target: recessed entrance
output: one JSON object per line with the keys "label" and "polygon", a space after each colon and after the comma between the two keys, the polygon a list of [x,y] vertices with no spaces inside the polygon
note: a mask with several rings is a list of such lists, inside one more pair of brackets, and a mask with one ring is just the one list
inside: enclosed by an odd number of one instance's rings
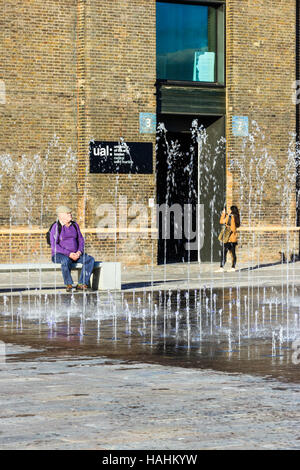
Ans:
{"label": "recessed entrance", "polygon": [[[220,144],[220,140],[224,135],[224,116],[206,116],[175,115],[160,114],[158,118],[158,123],[163,123],[167,132],[159,133],[157,145],[157,201],[160,207],[164,204],[175,211],[160,213],[159,229],[158,262],[163,263],[198,261],[200,256],[201,261],[215,261],[219,259],[220,246],[217,236],[220,228],[219,219],[225,200],[225,158],[224,145]],[[203,239],[201,245],[197,242],[195,232],[203,226]],[[197,125],[192,128],[192,124],[197,119]],[[200,219],[197,223],[197,214],[200,214]],[[203,211],[199,211],[199,202]]]}

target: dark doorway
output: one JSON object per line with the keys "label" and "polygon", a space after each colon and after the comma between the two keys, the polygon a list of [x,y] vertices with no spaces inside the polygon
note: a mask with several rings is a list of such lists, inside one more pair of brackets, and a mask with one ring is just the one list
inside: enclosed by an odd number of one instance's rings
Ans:
{"label": "dark doorway", "polygon": [[[219,219],[225,200],[225,155],[220,145],[216,149],[216,144],[224,134],[224,117],[207,116],[165,115],[160,115],[157,123],[163,123],[165,130],[158,131],[157,150],[157,202],[161,208],[164,204],[171,209],[169,213],[161,210],[159,224],[158,263],[164,263],[198,261],[198,246],[195,235],[197,224],[197,205],[199,201],[203,208],[201,221],[204,231],[203,241],[200,251],[200,261],[215,261],[219,259],[220,253],[220,245],[217,239],[217,235],[220,229]],[[206,136],[198,146],[197,137],[201,125]],[[197,119],[197,126],[191,126]],[[200,164],[198,169],[198,160]]]}

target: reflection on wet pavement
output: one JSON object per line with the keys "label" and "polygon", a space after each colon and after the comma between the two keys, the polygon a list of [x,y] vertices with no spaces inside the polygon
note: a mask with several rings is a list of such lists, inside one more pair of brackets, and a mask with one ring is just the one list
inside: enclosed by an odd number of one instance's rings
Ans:
{"label": "reflection on wet pavement", "polygon": [[6,343],[22,345],[31,347],[21,354],[12,350],[7,354],[6,361],[54,360],[59,358],[72,359],[83,357],[102,357],[191,368],[212,369],[234,373],[254,374],[296,383],[300,383],[300,368],[295,358],[295,341],[300,338],[299,299],[296,288],[282,296],[282,291],[271,288],[253,288],[219,289],[206,288],[192,291],[174,291],[114,293],[62,294],[21,294],[17,296],[3,296],[0,300],[0,339]]}

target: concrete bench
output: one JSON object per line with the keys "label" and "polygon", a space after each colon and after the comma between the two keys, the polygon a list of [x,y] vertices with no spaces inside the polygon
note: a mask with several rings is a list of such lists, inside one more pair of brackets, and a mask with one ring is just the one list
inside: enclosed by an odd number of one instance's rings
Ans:
{"label": "concrete bench", "polygon": [[[121,262],[95,262],[94,268],[91,280],[92,289],[97,290],[121,290]],[[48,263],[27,263],[5,264],[0,264],[0,273],[20,272],[37,271],[57,271],[61,272],[61,264],[52,262]],[[74,262],[71,268],[73,270],[77,270],[79,280],[82,264]]]}

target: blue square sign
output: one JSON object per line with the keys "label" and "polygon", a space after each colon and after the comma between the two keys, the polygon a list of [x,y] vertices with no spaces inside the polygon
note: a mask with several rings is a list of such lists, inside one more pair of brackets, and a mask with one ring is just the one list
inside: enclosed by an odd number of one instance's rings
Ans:
{"label": "blue square sign", "polygon": [[248,116],[233,116],[232,119],[232,131],[234,136],[240,136],[245,137],[249,135],[249,131]]}
{"label": "blue square sign", "polygon": [[156,114],[154,113],[146,113],[142,112],[139,114],[140,132],[141,133],[156,133]]}

